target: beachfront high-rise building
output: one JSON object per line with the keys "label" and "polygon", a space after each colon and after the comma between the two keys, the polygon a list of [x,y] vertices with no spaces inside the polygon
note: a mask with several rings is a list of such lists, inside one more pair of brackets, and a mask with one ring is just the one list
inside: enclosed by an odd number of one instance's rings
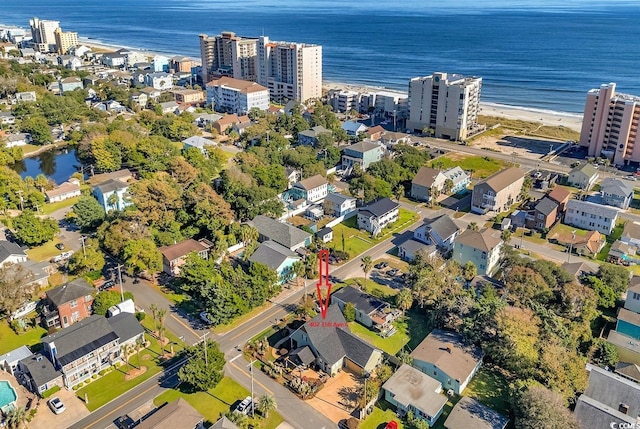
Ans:
{"label": "beachfront high-rise building", "polygon": [[41,52],[54,52],[56,48],[55,30],[59,27],[59,21],[41,20],[36,17],[29,20],[33,42],[36,49]]}
{"label": "beachfront high-rise building", "polygon": [[409,117],[407,121],[407,128],[419,133],[426,129],[433,133],[435,137],[453,140],[463,140],[482,129],[477,122],[482,78],[461,76],[456,74],[435,73],[429,76],[412,78],[409,83]]}
{"label": "beachfront high-rise building", "polygon": [[271,99],[278,102],[284,102],[291,100],[302,102],[315,98],[320,98],[322,94],[322,47],[317,45],[298,43],[270,41],[268,37],[260,36],[258,43],[258,83],[268,88],[270,92]]}
{"label": "beachfront high-rise building", "polygon": [[233,78],[253,81],[257,81],[257,39],[237,36],[232,32],[223,32],[222,34],[214,36],[209,36],[205,34],[200,34],[200,46],[202,65],[202,75],[203,83],[206,84],[214,78],[225,76],[233,77]]}
{"label": "beachfront high-rise building", "polygon": [[65,32],[59,27],[54,30],[54,34],[57,53],[63,55],[67,54],[70,48],[78,45],[78,32]]}
{"label": "beachfront high-rise building", "polygon": [[626,94],[617,94],[615,90],[616,83],[602,84],[599,89],[592,89],[587,93],[580,139],[580,145],[588,148],[588,155],[592,157],[606,156],[616,165],[623,165],[632,162],[640,162],[640,135],[637,134],[640,121],[640,97]]}

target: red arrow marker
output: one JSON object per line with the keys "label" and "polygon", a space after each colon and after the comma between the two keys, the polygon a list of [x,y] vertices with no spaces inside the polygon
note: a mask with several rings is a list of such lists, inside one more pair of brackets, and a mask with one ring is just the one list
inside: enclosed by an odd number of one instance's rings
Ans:
{"label": "red arrow marker", "polygon": [[[329,250],[323,249],[318,252],[319,264],[319,279],[316,285],[319,306],[321,311],[322,319],[325,319],[330,300],[331,286],[329,279]],[[323,299],[322,288],[324,285],[326,288],[326,298]]]}

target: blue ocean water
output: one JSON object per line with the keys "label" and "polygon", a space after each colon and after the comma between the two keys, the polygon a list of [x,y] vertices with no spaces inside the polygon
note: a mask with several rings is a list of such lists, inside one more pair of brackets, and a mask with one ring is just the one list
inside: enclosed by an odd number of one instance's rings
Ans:
{"label": "blue ocean water", "polygon": [[362,0],[357,2],[341,0],[27,0],[0,0],[0,23],[27,26],[29,17],[60,20],[63,29],[77,31],[83,36],[103,42],[167,53],[199,56],[198,33],[216,34],[228,30],[244,36],[268,35],[272,39],[323,44],[324,78],[328,81],[366,84],[406,90],[409,78],[441,71],[483,76],[482,101],[560,111],[582,112],[586,91],[603,83],[616,82],[619,91],[640,95],[640,0],[451,0],[439,3],[426,0]]}

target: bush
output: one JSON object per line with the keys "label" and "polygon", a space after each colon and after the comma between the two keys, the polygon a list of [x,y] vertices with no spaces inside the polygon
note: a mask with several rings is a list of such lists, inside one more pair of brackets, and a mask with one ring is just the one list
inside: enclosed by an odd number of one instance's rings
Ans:
{"label": "bush", "polygon": [[84,386],[84,382],[82,382],[78,383],[75,387],[77,387],[79,389],[83,387]]}
{"label": "bush", "polygon": [[140,322],[142,322],[146,317],[146,313],[142,312],[136,312],[135,315],[136,319]]}
{"label": "bush", "polygon": [[93,378],[94,380],[98,378],[98,375],[97,374],[93,374],[92,376],[92,380]]}
{"label": "bush", "polygon": [[72,390],[77,391],[79,387],[76,385],[75,384],[72,388]]}
{"label": "bush", "polygon": [[105,375],[107,371],[108,370],[102,370],[97,373],[101,376]]}
{"label": "bush", "polygon": [[61,390],[60,386],[54,386],[54,387],[49,389],[42,393],[42,398],[46,399],[47,398],[48,398],[57,392]]}
{"label": "bush", "polygon": [[26,421],[30,423],[33,419],[34,418],[37,411],[37,408],[34,408],[30,410],[26,418]]}

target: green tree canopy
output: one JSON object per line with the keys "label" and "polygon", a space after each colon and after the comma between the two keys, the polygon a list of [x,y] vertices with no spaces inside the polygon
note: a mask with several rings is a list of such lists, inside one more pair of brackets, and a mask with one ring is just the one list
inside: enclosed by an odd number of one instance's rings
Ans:
{"label": "green tree canopy", "polygon": [[73,205],[73,210],[76,216],[75,223],[81,228],[95,228],[105,219],[105,210],[95,198],[91,196],[83,196]]}
{"label": "green tree canopy", "polygon": [[155,244],[151,239],[139,239],[137,240],[132,240],[125,244],[123,251],[123,256],[124,262],[130,274],[138,273],[148,271],[155,273],[162,269],[162,257]]}
{"label": "green tree canopy", "polygon": [[42,244],[53,239],[59,230],[58,224],[54,219],[46,218],[42,219],[36,216],[32,210],[25,210],[13,220],[13,226],[15,230],[16,237],[23,243],[30,246],[34,246]]}
{"label": "green tree canopy", "polygon": [[[92,308],[94,313],[102,316],[106,315],[109,308],[122,302],[121,297],[121,292],[114,290],[109,290],[100,292],[95,296]],[[134,297],[131,292],[125,291],[124,296],[125,300],[132,299],[133,301]]]}
{"label": "green tree canopy", "polygon": [[100,249],[98,240],[93,238],[85,239],[84,250],[76,251],[70,258],[68,268],[72,273],[81,275],[91,271],[101,271],[105,264],[105,258],[103,253]]}
{"label": "green tree canopy", "polygon": [[178,373],[178,378],[180,382],[188,384],[197,391],[206,391],[216,386],[223,377],[223,370],[225,363],[224,353],[221,352],[217,343],[212,341],[207,341],[206,346],[206,359],[203,345],[190,346],[185,348],[184,355],[190,357],[186,364],[181,367]]}

